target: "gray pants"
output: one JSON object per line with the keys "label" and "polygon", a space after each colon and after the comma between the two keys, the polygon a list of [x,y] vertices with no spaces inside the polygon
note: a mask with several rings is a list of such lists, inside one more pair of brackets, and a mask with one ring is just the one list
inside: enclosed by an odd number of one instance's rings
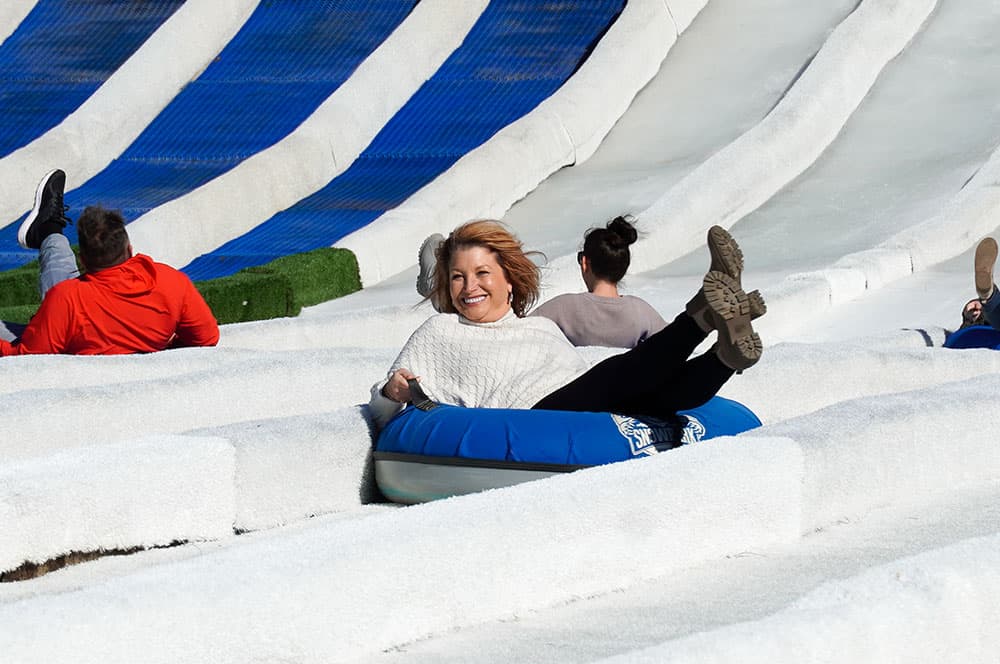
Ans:
{"label": "gray pants", "polygon": [[79,272],[75,256],[66,237],[59,233],[53,233],[44,238],[40,244],[39,253],[40,272],[39,279],[39,289],[42,300],[53,286],[62,281],[79,277]]}

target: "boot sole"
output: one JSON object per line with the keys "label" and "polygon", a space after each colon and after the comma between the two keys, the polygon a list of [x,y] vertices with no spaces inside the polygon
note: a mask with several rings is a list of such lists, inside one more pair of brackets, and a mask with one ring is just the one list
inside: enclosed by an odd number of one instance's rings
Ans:
{"label": "boot sole", "polygon": [[716,271],[725,273],[737,281],[741,288],[741,277],[744,266],[744,257],[741,249],[729,232],[720,226],[716,225],[711,227],[708,232],[707,243],[711,257],[711,263],[709,271]]}
{"label": "boot sole", "polygon": [[986,300],[990,295],[993,289],[993,271],[998,253],[997,241],[992,238],[984,238],[977,246],[974,259],[975,281],[975,287],[980,300]]}
{"label": "boot sole", "polygon": [[31,226],[37,218],[39,213],[41,201],[45,188],[52,177],[59,169],[53,169],[44,176],[36,188],[33,207],[24,221],[19,227],[17,237],[19,245],[26,249],[38,249],[38,247],[32,247],[27,244],[27,235]]}
{"label": "boot sole", "polygon": [[[753,331],[751,321],[751,299],[742,289],[737,281],[728,274],[718,271],[710,271],[704,278],[703,289],[719,334],[719,344],[731,347],[736,353],[737,358],[725,353],[729,364],[734,364],[733,368],[739,371],[755,364],[762,356],[762,343],[758,334]],[[763,305],[763,298],[759,298],[759,304]]]}
{"label": "boot sole", "polygon": [[[767,310],[766,302],[759,290],[755,290],[746,294],[749,303],[750,319],[755,320],[766,314]],[[686,312],[693,318],[698,319],[704,310],[710,307],[704,295],[703,291],[699,291],[686,306]]]}
{"label": "boot sole", "polygon": [[766,302],[758,289],[747,293],[749,303],[751,320],[755,320],[766,314],[767,310]]}

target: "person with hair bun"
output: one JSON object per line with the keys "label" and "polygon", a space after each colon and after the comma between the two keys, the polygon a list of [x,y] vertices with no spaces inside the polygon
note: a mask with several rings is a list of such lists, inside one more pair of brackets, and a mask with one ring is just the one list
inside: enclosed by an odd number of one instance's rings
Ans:
{"label": "person with hair bun", "polygon": [[631,259],[630,245],[636,242],[638,234],[629,216],[617,216],[603,228],[592,228],[585,233],[583,249],[577,254],[577,261],[588,292],[559,295],[536,308],[531,314],[552,319],[574,346],[603,346],[621,348],[633,348],[650,336],[664,328],[667,323],[653,307],[640,297],[619,294],[618,285],[627,272]]}
{"label": "person with hair bun", "polygon": [[[426,400],[459,406],[601,412],[669,419],[679,411],[703,405],[732,375],[756,364],[762,353],[761,339],[752,329],[750,300],[740,284],[744,258],[736,242],[725,230],[715,226],[707,234],[712,263],[697,292],[675,320],[634,348],[590,367],[553,321],[541,316],[525,316],[539,295],[539,269],[518,239],[497,220],[480,220],[462,224],[447,237],[431,244],[435,258],[430,299],[440,313],[429,318],[411,335],[384,378],[372,387],[369,408],[377,426],[381,428],[409,403]],[[695,349],[715,330],[719,340],[708,352],[692,358]]]}

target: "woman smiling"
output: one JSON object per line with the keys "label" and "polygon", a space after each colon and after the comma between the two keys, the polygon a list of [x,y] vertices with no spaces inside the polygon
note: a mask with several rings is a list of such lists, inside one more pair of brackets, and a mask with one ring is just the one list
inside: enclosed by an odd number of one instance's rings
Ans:
{"label": "woman smiling", "polygon": [[[408,382],[417,379],[423,392],[434,401],[467,407],[518,408],[602,412],[668,418],[680,410],[696,407],[710,399],[732,374],[756,364],[761,354],[761,341],[751,326],[749,301],[741,286],[742,254],[728,233],[709,235],[713,264],[696,296],[673,322],[634,349],[605,360],[590,368],[552,320],[539,316],[525,317],[539,295],[539,270],[521,244],[500,222],[487,220],[464,223],[437,247],[431,300],[440,313],[429,319],[410,336],[385,379],[373,386],[370,408],[380,428],[413,399]],[[688,359],[712,330],[719,330],[719,341],[708,353]]]}

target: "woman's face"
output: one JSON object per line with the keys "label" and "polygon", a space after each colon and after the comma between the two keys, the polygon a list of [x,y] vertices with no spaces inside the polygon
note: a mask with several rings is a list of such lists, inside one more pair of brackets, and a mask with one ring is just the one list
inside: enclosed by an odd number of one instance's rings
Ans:
{"label": "woman's face", "polygon": [[508,280],[493,251],[481,246],[470,246],[457,249],[452,255],[449,270],[450,296],[453,305],[459,314],[471,321],[483,323],[497,321],[510,311],[510,295],[512,291],[512,285]]}

